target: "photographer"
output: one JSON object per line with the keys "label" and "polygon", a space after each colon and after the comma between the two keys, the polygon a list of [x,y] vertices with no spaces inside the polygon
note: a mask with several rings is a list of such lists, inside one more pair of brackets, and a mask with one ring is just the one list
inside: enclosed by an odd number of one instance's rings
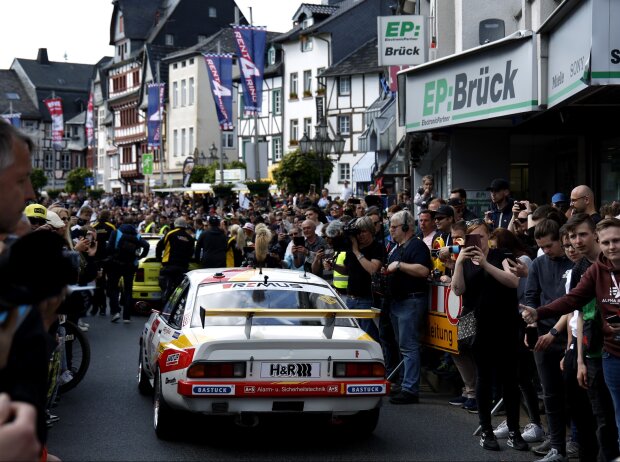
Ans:
{"label": "photographer", "polygon": [[414,203],[417,207],[417,214],[422,210],[427,209],[431,201],[434,197],[433,192],[434,180],[432,175],[425,175],[422,179],[422,186],[418,190],[414,198]]}
{"label": "photographer", "polygon": [[[351,246],[346,251],[346,256],[343,265],[337,264],[330,264],[337,273],[349,275],[346,300],[347,306],[351,309],[370,309],[373,305],[371,285],[371,276],[381,268],[383,257],[383,248],[374,238],[376,227],[372,218],[367,216],[358,219],[344,227],[342,238],[333,238],[332,242],[336,250],[340,249],[339,241],[344,238],[345,244],[348,237]],[[361,327],[375,339],[379,340],[379,333],[377,327],[372,319],[364,319],[359,321]]]}
{"label": "photographer", "polygon": [[292,252],[294,257],[293,261],[294,267],[298,268],[303,266],[307,271],[309,270],[314,274],[322,276],[322,260],[324,256],[324,250],[326,246],[325,240],[316,234],[316,226],[314,222],[310,220],[305,220],[301,226],[303,236],[305,240],[303,245],[294,242]]}

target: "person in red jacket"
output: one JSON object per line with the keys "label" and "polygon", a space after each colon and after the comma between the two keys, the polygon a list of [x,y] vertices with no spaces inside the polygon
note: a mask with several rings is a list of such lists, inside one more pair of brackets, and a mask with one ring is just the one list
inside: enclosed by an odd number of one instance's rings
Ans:
{"label": "person in red jacket", "polygon": [[570,312],[575,309],[579,309],[595,298],[601,312],[603,320],[604,347],[603,358],[603,374],[614,404],[616,424],[620,427],[620,282],[620,226],[620,219],[614,218],[608,218],[599,222],[596,227],[601,253],[596,263],[591,265],[582,277],[578,285],[566,295],[548,304],[535,309],[521,304],[523,319],[528,323]]}

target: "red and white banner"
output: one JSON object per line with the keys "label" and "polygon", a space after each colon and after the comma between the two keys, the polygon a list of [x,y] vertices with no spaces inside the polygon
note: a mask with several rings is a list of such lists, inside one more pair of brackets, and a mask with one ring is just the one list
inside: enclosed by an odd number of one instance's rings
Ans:
{"label": "red and white banner", "polygon": [[89,97],[86,114],[85,131],[86,138],[87,142],[87,146],[93,146],[94,136],[93,111],[93,94],[91,91]]}
{"label": "red and white banner", "polygon": [[62,141],[64,134],[64,126],[62,104],[61,98],[51,98],[44,100],[52,119],[52,143],[54,150],[63,150],[63,145]]}

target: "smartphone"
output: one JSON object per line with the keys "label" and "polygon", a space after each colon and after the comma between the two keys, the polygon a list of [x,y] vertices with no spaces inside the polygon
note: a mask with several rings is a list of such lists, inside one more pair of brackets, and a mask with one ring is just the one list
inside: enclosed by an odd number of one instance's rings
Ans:
{"label": "smartphone", "polygon": [[[18,311],[17,315],[18,317],[15,329],[16,330],[25,318],[28,313],[32,310],[30,305],[22,305],[11,309],[17,309]],[[0,312],[0,326],[5,323],[9,314],[9,310]]]}
{"label": "smartphone", "polygon": [[513,253],[509,251],[504,251],[504,258],[505,258],[512,261],[516,263],[516,259]]}
{"label": "smartphone", "polygon": [[526,206],[523,202],[519,202],[518,204],[519,206],[519,210],[526,210]]}
{"label": "smartphone", "polygon": [[481,239],[480,235],[476,234],[469,234],[465,236],[465,247],[476,246],[481,249]]}
{"label": "smartphone", "polygon": [[305,242],[305,240],[303,236],[294,236],[293,238],[293,242],[295,246],[304,246]]}
{"label": "smartphone", "polygon": [[614,315],[612,315],[605,318],[606,320],[609,324],[620,324],[620,315],[616,314]]}

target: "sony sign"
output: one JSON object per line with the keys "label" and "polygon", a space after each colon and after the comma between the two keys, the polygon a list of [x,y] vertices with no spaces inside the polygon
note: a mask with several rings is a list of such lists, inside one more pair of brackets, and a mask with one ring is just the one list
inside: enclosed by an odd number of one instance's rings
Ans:
{"label": "sony sign", "polygon": [[426,30],[426,20],[424,16],[418,15],[408,15],[404,16],[394,16],[378,17],[378,62],[380,66],[399,65],[415,65],[425,63],[427,60],[428,44]]}

